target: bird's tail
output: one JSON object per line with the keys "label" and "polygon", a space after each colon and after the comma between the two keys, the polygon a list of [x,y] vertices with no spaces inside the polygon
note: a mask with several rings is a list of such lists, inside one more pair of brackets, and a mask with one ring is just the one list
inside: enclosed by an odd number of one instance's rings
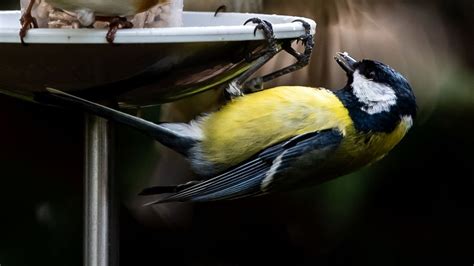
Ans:
{"label": "bird's tail", "polygon": [[[104,118],[130,126],[152,137],[164,145],[186,156],[189,149],[193,147],[198,140],[185,136],[180,132],[171,129],[166,126],[168,124],[156,124],[146,120],[125,113],[84,99],[52,88],[47,88],[48,96],[53,97],[53,103],[63,106],[82,110]],[[50,102],[51,99],[47,101]]]}
{"label": "bird's tail", "polygon": [[147,206],[156,204],[169,202],[178,201],[179,201],[170,196],[175,195],[180,192],[184,190],[192,187],[200,183],[201,181],[194,180],[183,184],[168,186],[158,186],[150,187],[146,188],[137,195],[142,196],[147,196],[165,194],[172,194],[158,200],[152,201],[145,204],[144,206]]}
{"label": "bird's tail", "polygon": [[142,196],[161,194],[170,193],[176,193],[188,188],[189,188],[200,183],[202,181],[194,180],[183,184],[168,186],[156,186],[147,188],[138,194]]}

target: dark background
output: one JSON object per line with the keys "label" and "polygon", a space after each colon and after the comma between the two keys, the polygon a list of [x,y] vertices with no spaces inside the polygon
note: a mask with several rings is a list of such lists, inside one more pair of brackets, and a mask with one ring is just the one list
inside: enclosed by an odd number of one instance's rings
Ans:
{"label": "dark background", "polygon": [[[418,99],[420,113],[414,127],[400,144],[382,161],[358,172],[309,189],[254,199],[202,204],[168,204],[145,208],[140,206],[145,200],[134,195],[145,186],[162,182],[172,183],[191,178],[184,162],[148,138],[123,126],[117,126],[117,176],[120,186],[120,251],[121,265],[157,265],[168,263],[179,265],[242,265],[265,264],[312,265],[472,265],[474,261],[474,193],[473,139],[474,119],[474,56],[472,52],[474,1],[335,1],[323,0],[279,1],[265,0],[261,12],[305,16],[318,22],[317,45],[310,67],[275,81],[273,85],[281,84],[319,86],[338,88],[344,84],[344,76],[331,59],[335,52],[346,50],[358,58],[366,57],[381,60],[405,74],[413,86]],[[0,170],[0,262],[1,266],[18,265],[82,265],[82,236],[83,114],[36,105],[0,95]],[[200,111],[194,105],[212,97],[212,92],[191,99],[145,111],[145,117],[154,120],[187,120]],[[185,1],[187,10],[214,10],[219,1]],[[286,64],[287,58],[281,57],[269,64],[268,70]],[[16,9],[17,2],[2,0],[1,9]]]}

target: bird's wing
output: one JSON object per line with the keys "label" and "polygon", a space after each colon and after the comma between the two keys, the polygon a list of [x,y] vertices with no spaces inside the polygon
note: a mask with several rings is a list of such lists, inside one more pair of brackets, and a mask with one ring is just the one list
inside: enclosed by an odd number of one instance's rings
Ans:
{"label": "bird's wing", "polygon": [[[237,166],[215,177],[194,184],[190,186],[175,186],[175,193],[162,199],[148,203],[147,205],[176,201],[208,201],[225,200],[246,197],[255,196],[268,193],[272,188],[272,181],[276,180],[275,177],[283,175],[301,155],[311,153],[317,158],[324,159],[328,153],[332,152],[339,144],[342,139],[342,135],[340,131],[336,129],[330,129],[321,131],[312,132],[297,136],[268,148],[261,152],[257,155]],[[169,192],[170,187],[162,187],[158,186],[144,190],[140,195],[160,194],[158,193]]]}

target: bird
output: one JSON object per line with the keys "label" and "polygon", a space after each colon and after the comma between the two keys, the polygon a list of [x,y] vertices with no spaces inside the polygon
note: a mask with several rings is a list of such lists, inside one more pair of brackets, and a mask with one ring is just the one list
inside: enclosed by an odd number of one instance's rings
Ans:
{"label": "bird", "polygon": [[417,112],[416,98],[408,81],[403,75],[384,63],[371,59],[356,60],[345,52],[335,55],[336,63],[346,72],[347,82],[342,89],[334,90],[318,87],[292,86],[279,86],[244,95],[233,99],[214,112],[202,115],[187,123],[153,123],[95,103],[55,89],[47,89],[53,98],[67,105],[131,126],[148,134],[164,145],[187,158],[193,171],[199,178],[184,184],[172,185],[162,185],[146,188],[138,195],[147,196],[158,194],[168,194],[163,197],[149,201],[146,205],[170,202],[200,202],[237,199],[310,187],[352,172],[381,159],[399,143],[412,126]]}
{"label": "bird", "polygon": [[[98,0],[94,1],[78,0],[46,0],[52,7],[73,12],[75,13],[79,22],[83,26],[90,26],[97,20],[109,22],[109,29],[106,38],[109,43],[113,43],[117,29],[122,28],[129,28],[134,27],[132,23],[128,21],[125,17],[134,15],[145,11],[159,4],[165,4],[172,0],[138,0],[134,1],[126,0]],[[22,43],[28,29],[32,26],[37,27],[36,19],[31,14],[31,12],[36,0],[30,0],[29,4],[26,9],[20,20],[21,24],[21,28],[19,33]]]}

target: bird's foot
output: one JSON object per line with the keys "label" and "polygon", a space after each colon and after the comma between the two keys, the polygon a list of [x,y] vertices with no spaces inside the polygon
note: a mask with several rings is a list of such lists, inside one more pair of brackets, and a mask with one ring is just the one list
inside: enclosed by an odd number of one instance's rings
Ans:
{"label": "bird's foot", "polygon": [[248,61],[252,61],[258,58],[267,53],[271,53],[275,54],[279,51],[278,50],[272,24],[266,20],[262,20],[258,18],[252,18],[247,20],[244,24],[245,25],[246,25],[251,22],[257,25],[254,30],[254,36],[256,36],[257,30],[261,30],[268,44],[266,48],[262,51],[258,53],[254,54],[250,54],[246,57]]}
{"label": "bird's foot", "polygon": [[276,54],[280,51],[279,50],[274,34],[272,24],[268,21],[257,18],[252,18],[247,20],[244,24],[245,25],[251,22],[257,25],[254,30],[254,36],[261,29],[268,44],[266,48],[256,53],[250,53],[245,60],[252,62],[250,68],[241,75],[229,83],[225,91],[225,97],[228,99],[232,99],[241,96],[245,93],[249,93],[261,90],[263,87],[263,81],[257,78],[253,80],[250,84],[243,86],[243,85],[247,80]]}
{"label": "bird's foot", "polygon": [[304,45],[305,49],[303,53],[301,54],[298,53],[299,56],[295,56],[298,60],[303,62],[307,64],[308,63],[312,53],[314,46],[314,39],[312,35],[311,34],[311,28],[310,24],[303,20],[299,19],[292,21],[295,22],[301,22],[305,30],[305,34],[301,35],[297,40],[297,43],[301,42]]}
{"label": "bird's foot", "polygon": [[27,31],[31,28],[38,28],[38,24],[36,18],[34,18],[31,14],[31,10],[34,3],[34,1],[31,1],[27,9],[21,17],[20,20],[21,26],[19,34],[20,38],[22,44],[25,45],[24,38],[26,37]]}
{"label": "bird's foot", "polygon": [[129,28],[133,28],[133,24],[125,18],[123,17],[111,17],[109,21],[109,29],[106,36],[106,41],[107,39],[108,43],[113,44],[115,39],[116,34],[118,29]]}
{"label": "bird's foot", "polygon": [[[304,20],[300,19],[295,19],[297,20],[292,21],[293,23],[298,22],[300,22],[304,28],[305,29],[305,33],[298,38],[300,42],[301,40],[305,46],[309,41],[313,41],[313,39],[311,33],[311,27],[309,23]],[[312,44],[311,46],[313,46]]]}
{"label": "bird's foot", "polygon": [[284,68],[278,70],[264,76],[260,77],[250,80],[243,85],[243,87],[252,89],[253,88],[262,88],[262,84],[266,82],[270,81],[284,75],[298,70],[308,65],[311,57],[314,45],[314,40],[311,34],[311,25],[305,21],[300,19],[292,21],[302,23],[305,30],[305,33],[296,39],[297,43],[301,42],[304,46],[304,52],[301,53],[292,48],[291,41],[283,42],[282,47],[285,51],[291,55],[296,58],[297,62]]}

